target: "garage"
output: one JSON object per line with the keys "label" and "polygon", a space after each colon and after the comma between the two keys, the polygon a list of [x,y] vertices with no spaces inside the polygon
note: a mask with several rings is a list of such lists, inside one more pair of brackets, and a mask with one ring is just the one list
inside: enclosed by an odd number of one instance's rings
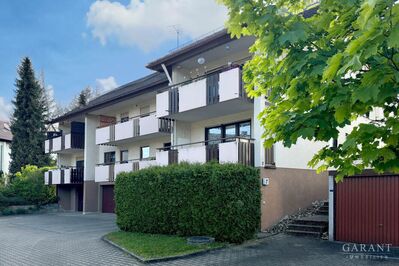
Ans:
{"label": "garage", "polygon": [[102,212],[107,213],[114,213],[115,211],[114,189],[114,185],[103,185],[102,188]]}
{"label": "garage", "polygon": [[[363,174],[345,178],[343,182],[333,185],[334,209],[333,219],[334,227],[334,239],[338,241],[355,243],[374,244],[391,244],[394,246],[399,246],[399,175],[378,175],[372,172],[366,172]],[[332,192],[330,184],[330,193]]]}

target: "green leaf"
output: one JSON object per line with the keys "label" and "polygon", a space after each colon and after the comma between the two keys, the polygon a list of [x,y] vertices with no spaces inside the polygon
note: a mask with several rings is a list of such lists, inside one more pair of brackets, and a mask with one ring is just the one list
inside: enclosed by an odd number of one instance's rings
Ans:
{"label": "green leaf", "polygon": [[334,78],[341,63],[342,57],[343,59],[343,55],[342,53],[338,53],[336,54],[328,60],[328,65],[324,71],[322,80],[325,81],[330,81]]}
{"label": "green leaf", "polygon": [[349,105],[342,105],[337,108],[336,108],[334,116],[335,118],[338,123],[343,123],[348,117],[349,119],[350,113],[349,109],[350,111]]}
{"label": "green leaf", "polygon": [[399,48],[399,27],[395,27],[391,32],[387,40],[388,45],[393,48]]}

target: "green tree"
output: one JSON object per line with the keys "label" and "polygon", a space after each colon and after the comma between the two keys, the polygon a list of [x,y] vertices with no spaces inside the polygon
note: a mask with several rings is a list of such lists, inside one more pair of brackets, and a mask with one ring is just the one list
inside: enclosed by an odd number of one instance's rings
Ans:
{"label": "green tree", "polygon": [[13,139],[11,145],[11,160],[10,171],[13,175],[20,170],[22,166],[30,164],[38,165],[39,167],[48,165],[50,161],[50,157],[44,153],[45,129],[45,121],[47,108],[44,104],[43,97],[43,91],[35,77],[32,64],[29,58],[24,57],[18,69],[19,78],[16,79],[16,95],[13,101],[14,109],[13,115],[11,121],[11,131],[13,135]]}
{"label": "green tree", "polygon": [[[394,0],[355,0],[351,1],[321,0],[314,15],[307,16],[302,13],[310,1],[267,0],[263,1],[219,0],[229,8],[229,19],[227,25],[230,33],[237,37],[248,35],[255,36],[257,42],[249,49],[255,55],[245,64],[244,79],[248,93],[254,97],[267,96],[270,103],[259,116],[265,131],[264,135],[266,147],[280,140],[287,148],[296,143],[299,138],[317,141],[330,141],[338,138],[339,133],[346,126],[353,126],[343,143],[339,143],[337,149],[332,149],[327,145],[316,154],[309,164],[321,171],[326,170],[329,166],[338,170],[336,181],[342,180],[343,176],[356,174],[369,167],[379,172],[399,172],[399,122],[398,118],[399,66],[399,4]],[[384,115],[376,119],[369,118],[369,113],[377,109]]]}

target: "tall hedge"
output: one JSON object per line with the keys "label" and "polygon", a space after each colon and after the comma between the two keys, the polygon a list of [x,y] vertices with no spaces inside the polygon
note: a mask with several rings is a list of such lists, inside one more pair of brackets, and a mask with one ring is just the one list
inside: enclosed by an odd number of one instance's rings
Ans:
{"label": "tall hedge", "polygon": [[237,243],[252,238],[259,228],[260,218],[260,201],[261,197],[259,179],[259,171],[254,168],[236,164],[226,164],[209,163],[205,164],[183,164],[149,168],[135,172],[119,174],[116,179],[115,188],[117,223],[121,230],[147,233],[174,234],[185,236],[203,235],[214,236],[217,240]]}

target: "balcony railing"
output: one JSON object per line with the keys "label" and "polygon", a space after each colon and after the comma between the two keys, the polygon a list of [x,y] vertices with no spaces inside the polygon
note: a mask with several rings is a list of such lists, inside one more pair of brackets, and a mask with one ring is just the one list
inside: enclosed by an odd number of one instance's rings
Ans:
{"label": "balcony railing", "polygon": [[84,134],[70,133],[67,134],[58,136],[45,140],[45,153],[60,152],[75,149],[84,149]]}
{"label": "balcony railing", "polygon": [[159,119],[157,118],[155,112],[147,114],[130,118],[128,121],[112,124],[105,127],[97,128],[96,133],[96,145],[104,144],[130,139],[135,137],[157,133],[170,133],[172,126],[172,120],[163,118]]}
{"label": "balcony railing", "polygon": [[195,79],[171,86],[169,90],[161,93],[157,94],[157,117],[164,117],[202,107],[241,98],[249,101],[243,85],[241,69],[240,67],[229,67],[227,68],[222,68]]}
{"label": "balcony railing", "polygon": [[63,168],[46,171],[44,175],[45,179],[45,184],[48,185],[70,184],[78,184],[83,183],[84,169],[83,167],[67,167]]}
{"label": "balcony railing", "polygon": [[155,158],[150,158],[143,160],[137,159],[118,162],[110,164],[98,164],[95,168],[95,182],[114,182],[118,174],[122,172],[129,172],[136,171],[152,166],[156,165],[156,161]]}
{"label": "balcony railing", "polygon": [[274,144],[273,146],[269,148],[265,148],[265,161],[264,166],[267,168],[274,168],[276,167],[275,162],[275,157]]}
{"label": "balcony railing", "polygon": [[199,163],[203,163],[211,161],[216,161],[220,163],[240,163],[246,165],[254,166],[254,146],[253,139],[242,137],[235,137],[231,138],[228,138],[206,141],[191,143],[163,148],[158,149],[156,156],[157,164],[160,165],[167,165],[180,162]]}

